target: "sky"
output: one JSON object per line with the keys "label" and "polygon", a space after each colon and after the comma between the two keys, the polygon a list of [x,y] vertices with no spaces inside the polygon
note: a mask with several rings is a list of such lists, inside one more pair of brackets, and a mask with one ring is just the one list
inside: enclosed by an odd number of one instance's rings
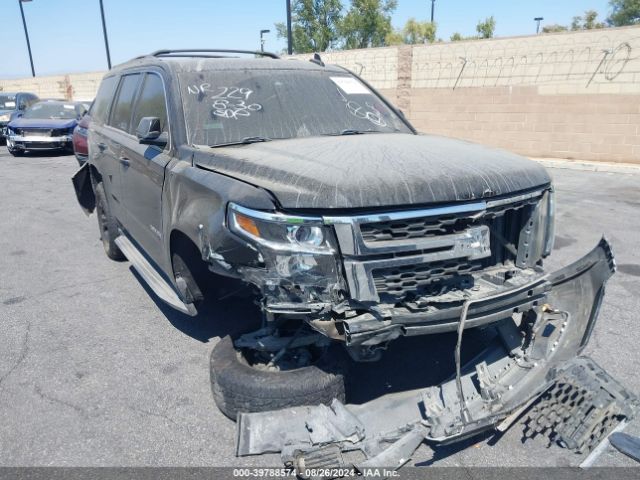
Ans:
{"label": "sky", "polygon": [[[274,23],[286,21],[286,0],[103,0],[112,61],[114,65],[139,55],[166,48],[218,48],[259,49],[259,30],[271,29],[266,36],[266,50],[279,52],[286,48],[285,40],[276,38]],[[107,66],[98,0],[33,0],[23,4],[32,50],[36,75],[47,75],[105,70]],[[543,25],[557,23],[568,25],[573,17],[591,9],[596,10],[602,20],[608,15],[608,0],[435,0],[435,20],[438,26],[437,36],[447,41],[453,32],[472,35],[479,20],[493,15],[496,20],[496,36],[529,35],[535,33],[534,17],[544,16]],[[0,0],[0,78],[30,77],[30,66],[18,0]],[[398,6],[392,18],[394,27],[401,27],[410,16],[420,20],[429,20],[431,0],[398,0]]]}

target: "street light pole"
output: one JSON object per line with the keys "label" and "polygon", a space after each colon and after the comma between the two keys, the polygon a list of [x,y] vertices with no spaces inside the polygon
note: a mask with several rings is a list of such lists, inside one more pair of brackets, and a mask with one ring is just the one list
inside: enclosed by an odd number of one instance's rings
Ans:
{"label": "street light pole", "polygon": [[543,19],[544,21],[544,18],[542,17],[535,17],[534,20],[535,21],[537,22],[536,33],[537,34],[539,34],[540,28],[540,24]]}
{"label": "street light pole", "polygon": [[20,8],[22,19],[26,40],[28,50],[31,69],[33,78],[35,77],[35,73],[30,42],[27,27],[23,8],[22,3],[32,1],[30,0],[18,0]]}
{"label": "street light pole", "polygon": [[291,6],[291,0],[286,0],[287,14],[287,50],[289,55],[292,55],[293,51],[292,38],[292,29]]}
{"label": "street light pole", "polygon": [[434,21],[434,16],[435,0],[431,0],[431,22],[433,25]]}
{"label": "street light pole", "polygon": [[105,18],[103,4],[103,0],[99,0],[101,15],[103,31],[105,45],[107,60],[108,68],[111,69],[111,63],[109,47],[107,34]]}
{"label": "street light pole", "polygon": [[270,33],[270,30],[268,29],[262,29],[264,30],[260,30],[260,38],[261,52],[264,52],[264,48],[265,40],[263,37],[264,34],[269,33]]}

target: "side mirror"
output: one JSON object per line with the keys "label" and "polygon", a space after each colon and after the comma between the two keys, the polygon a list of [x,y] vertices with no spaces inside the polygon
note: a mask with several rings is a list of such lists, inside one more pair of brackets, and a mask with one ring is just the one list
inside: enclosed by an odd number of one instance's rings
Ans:
{"label": "side mirror", "polygon": [[156,117],[142,117],[136,130],[136,135],[140,144],[154,145],[164,147],[168,142],[168,137],[167,133],[161,131],[161,126],[160,119]]}

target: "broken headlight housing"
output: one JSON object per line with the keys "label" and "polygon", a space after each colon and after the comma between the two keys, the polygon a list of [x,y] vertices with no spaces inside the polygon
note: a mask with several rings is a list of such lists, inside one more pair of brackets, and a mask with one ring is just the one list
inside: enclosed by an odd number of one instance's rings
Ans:
{"label": "broken headlight housing", "polygon": [[270,298],[283,302],[328,302],[340,288],[341,278],[337,255],[337,242],[332,227],[324,225],[322,217],[299,216],[253,210],[230,202],[228,212],[228,225],[231,231],[246,240],[261,253],[265,269],[244,271],[249,280],[274,294]]}

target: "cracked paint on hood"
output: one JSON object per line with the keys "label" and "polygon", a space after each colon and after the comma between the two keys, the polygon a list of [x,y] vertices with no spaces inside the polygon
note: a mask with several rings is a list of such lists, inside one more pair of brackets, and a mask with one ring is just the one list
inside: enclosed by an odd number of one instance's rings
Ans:
{"label": "cracked paint on hood", "polygon": [[283,209],[359,208],[419,205],[463,201],[510,194],[551,183],[545,169],[533,161],[505,151],[450,138],[429,135],[389,134],[370,134],[290,139],[247,145],[217,148],[207,151],[208,146],[196,154],[195,161],[198,166],[225,174],[266,189],[273,193]]}

